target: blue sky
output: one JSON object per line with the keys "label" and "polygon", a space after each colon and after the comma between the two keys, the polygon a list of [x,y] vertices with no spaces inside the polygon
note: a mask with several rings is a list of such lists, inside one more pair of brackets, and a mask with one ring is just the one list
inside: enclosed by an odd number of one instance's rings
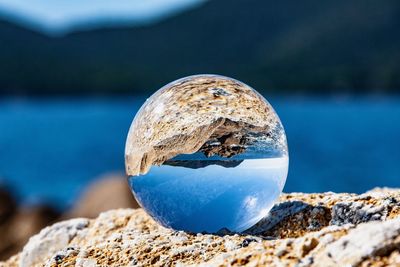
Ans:
{"label": "blue sky", "polygon": [[113,1],[107,0],[0,0],[0,11],[14,20],[21,21],[31,27],[40,29],[49,32],[66,32],[74,28],[87,24],[98,24],[102,22],[115,23],[147,23],[187,8],[194,7],[206,1],[204,0],[117,0]]}

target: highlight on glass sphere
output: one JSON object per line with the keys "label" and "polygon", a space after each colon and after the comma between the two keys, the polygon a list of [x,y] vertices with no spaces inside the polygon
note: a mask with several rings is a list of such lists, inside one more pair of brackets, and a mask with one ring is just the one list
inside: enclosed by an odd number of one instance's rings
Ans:
{"label": "highlight on glass sphere", "polygon": [[278,116],[269,103],[257,92],[247,85],[234,79],[217,75],[196,75],[180,79],[166,85],[151,96],[143,105],[134,118],[128,134],[125,151],[125,163],[131,189],[136,199],[148,214],[165,227],[192,232],[201,232],[214,233],[224,229],[236,232],[241,232],[251,227],[268,214],[282,191],[286,180],[288,169],[288,152],[285,132]]}

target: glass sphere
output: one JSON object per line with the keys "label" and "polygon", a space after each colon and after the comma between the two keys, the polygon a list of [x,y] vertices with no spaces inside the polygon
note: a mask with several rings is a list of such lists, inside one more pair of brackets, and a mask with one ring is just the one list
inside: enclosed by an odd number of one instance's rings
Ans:
{"label": "glass sphere", "polygon": [[269,103],[258,93],[246,84],[231,78],[215,75],[194,75],[177,80],[161,88],[146,101],[136,115],[130,128],[125,149],[125,162],[130,186],[139,204],[157,221],[164,226],[178,230],[214,233],[223,229],[238,232],[248,229],[268,214],[282,191],[286,180],[288,169],[288,153],[285,133],[279,118]]}

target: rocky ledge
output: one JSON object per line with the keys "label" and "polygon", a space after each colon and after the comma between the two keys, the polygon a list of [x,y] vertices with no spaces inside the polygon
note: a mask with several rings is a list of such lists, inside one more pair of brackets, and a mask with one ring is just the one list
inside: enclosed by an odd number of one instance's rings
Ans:
{"label": "rocky ledge", "polygon": [[126,266],[134,265],[145,266],[151,265],[160,266],[188,265],[199,266],[240,266],[245,265],[258,266],[400,266],[400,189],[389,189],[385,188],[372,190],[360,195],[331,193],[311,194],[294,193],[290,194],[283,194],[269,216],[242,235],[223,231],[218,235],[202,234],[194,234],[166,229],[158,225],[140,209],[122,209],[105,212],[95,219],[74,219],[57,223],[44,229],[37,235],[32,237],[21,252],[0,265],[5,266]]}

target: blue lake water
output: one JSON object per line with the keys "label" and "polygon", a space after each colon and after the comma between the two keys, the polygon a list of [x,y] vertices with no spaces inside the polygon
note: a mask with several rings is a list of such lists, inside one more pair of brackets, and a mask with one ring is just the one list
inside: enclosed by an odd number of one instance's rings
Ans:
{"label": "blue lake water", "polygon": [[[88,184],[104,173],[124,170],[124,148],[126,135],[134,115],[144,100],[141,96],[109,99],[10,99],[0,100],[0,182],[9,185],[24,203],[49,202],[61,208],[69,206]],[[290,163],[288,179],[284,191],[289,192],[297,191],[310,192],[333,191],[362,192],[376,186],[385,186],[400,187],[400,98],[356,98],[340,100],[335,99],[303,98],[277,98],[269,99],[280,117],[287,133],[289,148]]]}

